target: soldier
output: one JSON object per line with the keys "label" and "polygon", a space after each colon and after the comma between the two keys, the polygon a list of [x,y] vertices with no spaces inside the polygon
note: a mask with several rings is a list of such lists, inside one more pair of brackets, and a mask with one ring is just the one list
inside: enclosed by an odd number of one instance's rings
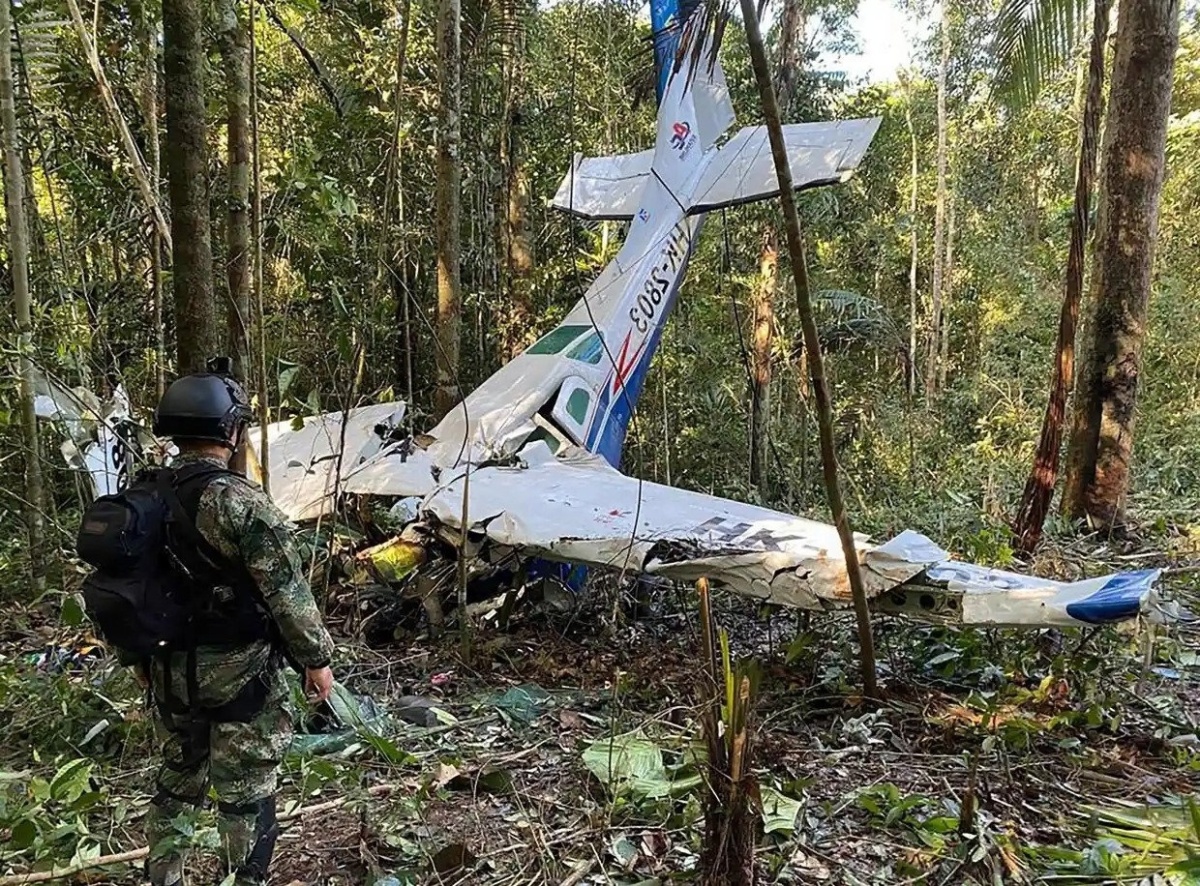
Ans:
{"label": "soldier", "polygon": [[210,786],[215,790],[224,859],[237,884],[264,883],[278,833],[275,798],[279,767],[291,736],[292,722],[282,665],[285,659],[305,673],[306,693],[313,704],[328,698],[334,680],[329,664],[334,648],[310,589],[301,558],[285,518],[262,490],[228,468],[231,457],[243,443],[251,412],[244,390],[223,372],[182,376],[169,387],[155,411],[154,433],[172,438],[181,452],[169,470],[171,520],[167,536],[167,551],[191,582],[190,594],[205,602],[201,612],[190,619],[193,641],[187,650],[146,658],[122,654],[123,663],[136,665],[139,681],[150,690],[162,755],[155,796],[147,819],[148,875],[154,886],[182,883],[182,846],[172,820],[180,813],[203,804]]}

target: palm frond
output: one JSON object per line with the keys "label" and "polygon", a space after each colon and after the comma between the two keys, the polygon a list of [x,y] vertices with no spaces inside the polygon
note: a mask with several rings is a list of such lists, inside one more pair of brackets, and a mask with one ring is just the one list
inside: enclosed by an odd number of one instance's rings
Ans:
{"label": "palm frond", "polygon": [[1018,110],[1033,104],[1044,82],[1064,67],[1077,45],[1087,18],[1088,0],[1004,0],[996,19],[993,49],[996,66],[995,94],[1010,109]]}
{"label": "palm frond", "polygon": [[18,63],[28,81],[28,87],[37,96],[55,87],[61,71],[63,56],[60,39],[70,26],[70,22],[60,18],[48,9],[31,6],[17,18],[14,31],[15,43],[14,48]]}

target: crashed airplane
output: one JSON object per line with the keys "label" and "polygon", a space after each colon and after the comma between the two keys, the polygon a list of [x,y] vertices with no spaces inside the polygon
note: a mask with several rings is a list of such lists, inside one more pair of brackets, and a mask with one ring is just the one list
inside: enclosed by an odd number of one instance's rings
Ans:
{"label": "crashed airplane", "polygon": [[[628,222],[628,236],[619,252],[562,322],[466,396],[427,436],[404,436],[404,403],[379,404],[268,427],[269,490],[283,511],[298,522],[331,514],[343,495],[393,498],[407,525],[390,550],[390,579],[402,579],[431,558],[466,555],[471,578],[484,578],[523,562],[572,564],[676,581],[708,580],[739,594],[776,604],[821,611],[850,607],[850,590],[835,527],[777,511],[645,481],[620,473],[620,462],[627,429],[708,211],[778,196],[778,186],[764,127],[745,127],[725,139],[734,117],[722,69],[707,45],[696,68],[679,63],[696,21],[678,27],[673,0],[652,2],[660,94],[655,146],[637,154],[574,160],[553,200],[554,207],[585,219]],[[964,564],[917,532],[906,531],[880,545],[857,538],[867,591],[874,608],[942,623],[1026,627],[1095,625],[1139,618],[1167,620],[1170,610],[1157,598],[1157,569],[1062,582]],[[881,124],[878,118],[787,125],[784,133],[796,189],[836,185],[852,176]],[[127,403],[100,417],[98,439],[65,453],[92,475],[97,492],[110,490],[127,473],[117,425],[128,420]],[[61,402],[47,395],[40,414],[64,416]]]}

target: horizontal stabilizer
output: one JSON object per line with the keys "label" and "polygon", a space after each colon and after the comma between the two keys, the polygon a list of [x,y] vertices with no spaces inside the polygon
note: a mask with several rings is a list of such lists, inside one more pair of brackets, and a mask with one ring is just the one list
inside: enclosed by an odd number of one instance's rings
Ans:
{"label": "horizontal stabilizer", "polygon": [[[778,183],[768,137],[765,126],[743,128],[721,147],[704,172],[689,206],[689,214],[695,214],[778,196]],[[839,183],[850,177],[861,162],[881,122],[881,117],[849,120],[792,124],[783,127],[794,187],[798,190]]]}
{"label": "horizontal stabilizer", "polygon": [[587,219],[628,221],[633,218],[638,208],[645,180],[649,175],[654,152],[648,149],[639,153],[591,158],[575,157],[575,168],[565,176],[552,202],[555,208]]}

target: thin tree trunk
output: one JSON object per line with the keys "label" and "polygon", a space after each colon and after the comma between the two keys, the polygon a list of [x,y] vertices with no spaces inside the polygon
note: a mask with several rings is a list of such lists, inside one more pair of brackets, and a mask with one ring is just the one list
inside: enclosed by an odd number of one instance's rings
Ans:
{"label": "thin tree trunk", "polygon": [[942,318],[939,331],[940,355],[938,366],[938,389],[944,391],[947,385],[949,361],[950,324],[948,318],[953,295],[954,247],[956,220],[956,201],[952,182],[947,197],[947,214],[944,273],[942,282],[941,313]]}
{"label": "thin tree trunk", "polygon": [[206,111],[204,73],[205,58],[202,6],[195,0],[163,0],[164,45],[164,73],[167,133],[167,161],[173,233],[173,288],[178,371],[184,373],[204,370],[207,358],[217,352],[219,338],[214,292],[207,179]]}
{"label": "thin tree trunk", "polygon": [[911,155],[910,222],[909,317],[909,340],[907,378],[908,393],[910,397],[916,395],[916,377],[918,334],[917,328],[918,316],[918,266],[919,252],[918,223],[919,147],[913,115],[913,103],[915,99],[915,89],[910,89],[907,99],[906,116],[911,142]]}
{"label": "thin tree trunk", "polygon": [[1057,481],[1068,392],[1074,383],[1075,367],[1075,340],[1084,280],[1086,251],[1091,209],[1090,202],[1096,173],[1098,132],[1103,102],[1104,54],[1108,33],[1110,0],[1095,0],[1085,99],[1082,117],[1069,250],[1051,385],[1033,466],[1025,486],[1014,525],[1016,548],[1026,554],[1031,554],[1040,540]]}
{"label": "thin tree trunk", "polygon": [[[773,370],[772,361],[775,318],[774,302],[777,286],[778,239],[773,218],[763,226],[759,263],[759,284],[756,290],[751,325],[752,356],[750,447],[750,480],[762,496],[767,493],[771,419],[770,399]],[[805,43],[806,16],[800,0],[785,0],[780,24],[778,56],[775,78],[777,94],[780,98],[781,118],[787,117],[796,95],[796,85]]]}
{"label": "thin tree trunk", "polygon": [[774,299],[777,281],[778,249],[777,237],[773,226],[769,224],[764,228],[760,256],[760,273],[753,306],[752,332],[751,444],[750,481],[762,495],[766,490],[770,432],[769,428],[772,373],[772,353],[774,322]]}
{"label": "thin tree trunk", "polygon": [[269,392],[271,388],[266,349],[264,266],[262,224],[262,203],[257,66],[257,15],[256,0],[248,0],[250,87],[250,124],[252,183],[251,235],[253,242],[253,299],[257,337],[258,412],[260,431],[260,444],[258,458],[263,490],[270,494],[269,427],[270,421]]}
{"label": "thin tree trunk", "polygon": [[941,330],[943,319],[944,247],[947,199],[947,137],[946,82],[950,53],[950,42],[947,0],[942,0],[940,28],[941,54],[937,82],[937,177],[935,203],[934,247],[929,330],[925,369],[926,385],[926,406],[930,409],[938,394]]}
{"label": "thin tree trunk", "polygon": [[[394,300],[397,335],[395,342],[395,378],[397,386],[403,383],[409,410],[413,409],[413,393],[410,322],[408,260],[403,175],[403,147],[401,139],[408,48],[411,18],[411,0],[405,0],[400,10],[401,26],[396,61],[396,83],[392,138],[385,186],[384,231],[380,241],[380,274],[386,276]],[[396,206],[396,218],[400,236],[394,241],[391,228],[392,205],[394,199]]]}
{"label": "thin tree trunk", "polygon": [[[158,120],[158,48],[157,29],[147,10],[142,7],[140,23],[142,30],[141,39],[146,55],[146,64],[142,86],[142,111],[145,123],[151,185],[157,202],[161,196],[161,157]],[[158,225],[151,225],[150,250],[152,301],[152,318],[155,340],[155,387],[156,399],[160,399],[165,391],[166,352],[163,293],[163,241]]]}
{"label": "thin tree trunk", "polygon": [[848,578],[857,616],[864,692],[869,697],[878,697],[874,649],[867,598],[852,530],[840,487],[833,435],[832,409],[818,333],[812,306],[804,246],[780,115],[771,78],[754,0],[740,0],[752,64],[761,101],[778,181],[790,259],[803,331],[804,346],[816,400],[824,482],[830,510],[841,540]]}
{"label": "thin tree trunk", "polygon": [[30,575],[34,593],[40,593],[45,588],[44,531],[42,511],[44,496],[34,401],[33,333],[29,273],[29,250],[24,205],[24,175],[22,167],[16,110],[12,60],[13,32],[9,0],[0,0],[0,127],[3,141],[5,198],[9,254],[17,337],[15,348],[19,355],[19,389],[21,421],[25,448],[25,481],[24,498],[25,520],[29,546]]}
{"label": "thin tree trunk", "polygon": [[171,230],[168,226],[146,168],[146,164],[139,151],[113,93],[102,66],[95,44],[84,23],[76,0],[66,0],[75,28],[96,81],[101,98],[119,140],[144,203],[163,241],[171,248],[172,242]]}
{"label": "thin tree trunk", "polygon": [[499,32],[502,78],[502,103],[499,139],[499,156],[501,171],[500,203],[501,207],[500,265],[507,313],[503,338],[503,356],[508,360],[524,350],[530,330],[532,313],[529,284],[534,265],[528,222],[529,186],[521,155],[522,110],[521,98],[524,87],[524,0],[501,0]]}
{"label": "thin tree trunk", "polygon": [[439,62],[439,115],[437,136],[436,189],[437,279],[437,316],[435,414],[439,418],[446,415],[461,397],[458,384],[461,314],[461,254],[460,205],[461,161],[460,152],[461,70],[461,13],[459,0],[439,0],[437,39]]}
{"label": "thin tree trunk", "polygon": [[789,118],[796,99],[797,83],[806,46],[806,34],[807,16],[801,0],[784,0],[779,28],[778,59],[776,86],[782,118]]}
{"label": "thin tree trunk", "polygon": [[1087,518],[1106,529],[1122,524],[1130,481],[1135,413],[1158,226],[1174,62],[1179,40],[1179,0],[1145,0],[1119,4],[1117,44],[1103,152],[1095,270],[1093,276],[1094,318],[1085,337],[1083,367],[1077,379],[1064,508],[1070,518]]}
{"label": "thin tree trunk", "polygon": [[235,377],[244,382],[250,375],[251,257],[250,202],[251,170],[250,151],[250,51],[247,25],[239,14],[238,0],[220,0],[218,41],[225,69],[227,115],[228,213],[226,226],[228,291],[227,324]]}

